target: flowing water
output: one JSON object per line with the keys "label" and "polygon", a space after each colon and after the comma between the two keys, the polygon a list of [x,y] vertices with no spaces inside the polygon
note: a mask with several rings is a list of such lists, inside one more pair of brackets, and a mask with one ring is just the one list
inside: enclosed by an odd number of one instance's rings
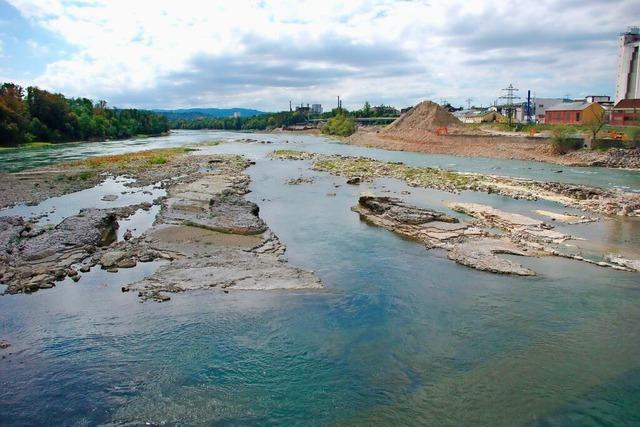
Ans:
{"label": "flowing water", "polygon": [[[566,210],[550,202],[533,202],[471,192],[455,195],[433,190],[410,188],[390,178],[358,187],[345,185],[344,179],[309,170],[309,162],[269,160],[265,155],[277,147],[356,155],[452,169],[640,190],[639,173],[593,168],[569,168],[539,163],[390,152],[342,145],[320,137],[285,134],[250,135],[219,132],[179,132],[169,137],[95,144],[70,144],[20,158],[13,153],[0,153],[0,168],[18,170],[65,159],[222,139],[253,138],[271,140],[273,144],[229,143],[203,149],[209,153],[241,153],[254,160],[250,198],[260,205],[260,214],[286,245],[290,263],[315,271],[327,286],[323,292],[199,292],[175,294],[169,303],[139,303],[135,295],[120,292],[121,286],[150,274],[160,265],[154,262],[115,274],[95,268],[77,284],[67,281],[32,295],[0,296],[0,337],[12,343],[0,361],[0,424],[124,425],[143,423],[193,425],[227,424],[346,425],[640,425],[640,276],[558,258],[524,258],[517,261],[541,273],[533,278],[492,275],[453,264],[441,251],[426,251],[421,245],[360,221],[350,209],[361,191],[400,194],[412,203],[445,211],[444,200],[474,201],[533,216],[533,209]],[[640,221],[612,218],[593,223],[557,228],[587,238],[586,249],[640,252]],[[72,206],[96,204],[102,194],[77,198]],[[285,180],[312,175],[313,183],[284,186]]]}

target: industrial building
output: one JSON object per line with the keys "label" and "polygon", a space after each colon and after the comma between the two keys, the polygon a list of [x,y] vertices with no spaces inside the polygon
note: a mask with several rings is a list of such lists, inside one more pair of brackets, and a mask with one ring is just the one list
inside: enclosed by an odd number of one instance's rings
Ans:
{"label": "industrial building", "polygon": [[640,81],[639,77],[640,71],[639,51],[640,45],[640,27],[630,27],[626,32],[621,34],[619,40],[618,66],[615,102],[617,104],[624,99],[636,99],[640,98]]}
{"label": "industrial building", "polygon": [[605,109],[597,103],[589,103],[585,101],[579,101],[575,102],[564,102],[548,108],[546,110],[545,119],[545,123],[552,124],[583,124],[595,120],[601,120],[601,119],[605,113]]}
{"label": "industrial building", "polygon": [[640,126],[640,99],[624,99],[617,103],[611,112],[610,124],[617,126]]}
{"label": "industrial building", "polygon": [[311,113],[314,114],[322,114],[323,112],[322,105],[320,104],[312,104],[311,107]]}

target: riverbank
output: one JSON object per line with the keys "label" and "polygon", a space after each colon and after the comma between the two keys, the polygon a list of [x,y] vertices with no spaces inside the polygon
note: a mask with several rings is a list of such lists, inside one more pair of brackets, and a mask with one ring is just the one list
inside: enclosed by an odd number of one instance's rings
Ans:
{"label": "riverbank", "polygon": [[446,135],[436,135],[432,133],[420,132],[399,136],[381,133],[379,128],[360,128],[355,134],[343,139],[345,143],[359,146],[399,151],[406,151],[433,154],[443,154],[470,157],[478,157],[547,162],[567,166],[598,166],[618,168],[640,169],[640,150],[631,150],[611,149],[605,152],[581,150],[560,155],[553,152],[548,138],[483,134],[477,131],[469,135],[456,134]]}

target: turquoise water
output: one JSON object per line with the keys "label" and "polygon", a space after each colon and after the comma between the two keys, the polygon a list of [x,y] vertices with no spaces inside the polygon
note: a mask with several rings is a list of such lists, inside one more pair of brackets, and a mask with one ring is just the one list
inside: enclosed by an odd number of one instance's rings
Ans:
{"label": "turquoise water", "polygon": [[[209,152],[239,152],[258,162],[248,170],[252,177],[250,198],[260,205],[261,215],[287,246],[289,262],[316,271],[327,287],[324,292],[197,292],[172,295],[170,303],[139,303],[135,295],[120,292],[120,286],[150,273],[158,265],[148,264],[116,274],[95,270],[77,284],[66,282],[53,289],[26,295],[0,297],[0,337],[12,343],[0,360],[0,425],[133,425],[146,422],[169,425],[330,425],[640,425],[640,276],[560,259],[518,259],[541,274],[527,278],[491,275],[453,264],[442,251],[426,251],[422,246],[362,222],[350,209],[360,192],[368,189],[395,194],[407,189],[402,183],[389,179],[358,187],[345,185],[343,179],[307,170],[309,162],[268,160],[263,154],[284,147],[321,151],[351,150],[365,155],[431,165],[452,161],[462,170],[500,167],[500,173],[531,177],[547,173],[563,178],[593,176],[602,186],[638,183],[635,173],[591,168],[554,174],[555,166],[524,162],[492,161],[493,166],[470,159],[395,153],[344,146],[309,136],[267,135],[268,139],[301,140],[299,144],[227,144],[205,149]],[[502,209],[530,214],[533,208],[557,208],[553,203],[513,200],[494,195],[467,193],[459,195],[414,188],[406,198],[415,203],[443,210],[442,201],[456,199],[489,202]],[[638,222],[610,219],[593,224],[565,227],[592,239],[607,239],[609,245],[626,250],[638,249]],[[313,184],[282,185],[287,179],[304,175],[315,177]],[[193,133],[195,139],[212,138],[210,133]]]}

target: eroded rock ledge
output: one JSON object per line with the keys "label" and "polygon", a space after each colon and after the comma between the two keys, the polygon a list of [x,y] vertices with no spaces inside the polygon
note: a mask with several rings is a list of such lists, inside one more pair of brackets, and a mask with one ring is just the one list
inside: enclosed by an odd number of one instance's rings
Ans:
{"label": "eroded rock ledge", "polygon": [[[450,203],[449,208],[475,218],[467,222],[454,218],[443,213],[410,205],[397,198],[368,195],[362,195],[352,210],[359,213],[363,220],[423,243],[427,249],[438,248],[446,250],[448,258],[462,265],[480,270],[494,273],[527,276],[536,275],[534,271],[517,263],[499,256],[503,254],[522,256],[560,256],[620,270],[637,271],[640,265],[631,260],[613,256],[608,257],[606,261],[593,261],[582,257],[563,254],[557,250],[557,246],[574,237],[553,230],[551,226],[541,221],[523,215],[505,212],[486,205],[470,203]],[[499,233],[493,230],[497,228],[502,229]]]}
{"label": "eroded rock ledge", "polygon": [[7,293],[24,293],[53,287],[56,282],[68,276],[73,278],[78,277],[78,272],[73,266],[83,262],[116,240],[117,219],[133,214],[140,206],[135,205],[123,208],[101,210],[97,209],[84,209],[79,214],[67,218],[53,228],[36,228],[21,217],[0,217],[0,245],[3,249],[0,255],[0,281],[7,285]]}
{"label": "eroded rock ledge", "polygon": [[168,190],[168,196],[164,202],[158,222],[139,244],[159,252],[172,254],[173,260],[147,279],[125,287],[123,291],[137,291],[141,298],[163,301],[169,298],[166,293],[208,288],[246,290],[270,290],[317,289],[322,287],[321,282],[313,273],[288,265],[283,258],[285,247],[260,218],[258,206],[244,199],[243,195],[248,192],[249,178],[241,171],[249,164],[236,158],[236,162],[218,163],[210,172],[202,174],[193,182],[178,185]]}

